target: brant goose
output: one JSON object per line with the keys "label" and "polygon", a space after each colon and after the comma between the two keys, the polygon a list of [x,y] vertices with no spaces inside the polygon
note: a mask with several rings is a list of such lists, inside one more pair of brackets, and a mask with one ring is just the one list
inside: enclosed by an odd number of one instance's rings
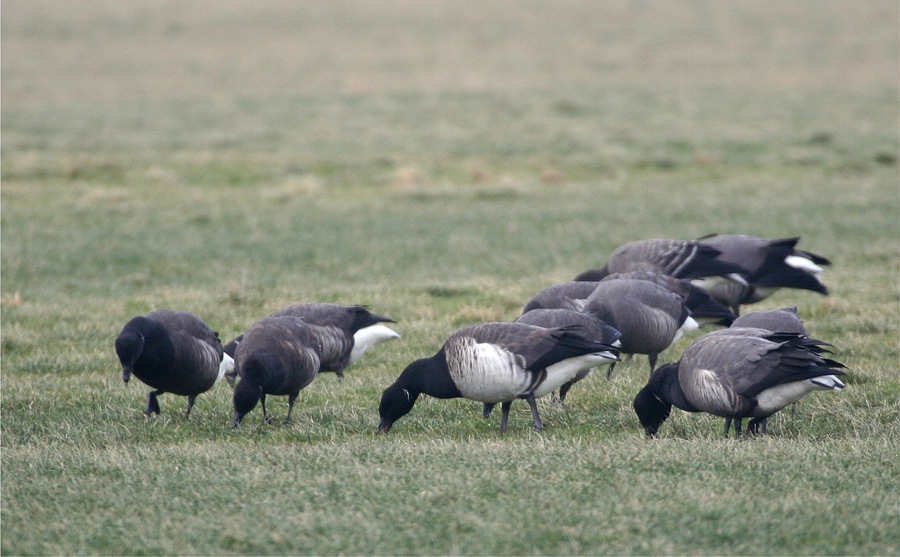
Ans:
{"label": "brant goose", "polygon": [[795,334],[775,333],[764,329],[736,328],[708,333],[689,346],[678,363],[663,365],[652,374],[648,383],[634,399],[633,406],[646,433],[653,437],[666,419],[673,405],[689,412],[704,412],[732,419],[751,418],[747,432],[759,432],[758,426],[764,419],[815,390],[841,390],[846,387],[837,377],[845,366],[822,356],[826,343]]}
{"label": "brant goose", "polygon": [[157,310],[146,315],[133,318],[124,327],[115,341],[115,349],[123,369],[123,380],[127,386],[132,374],[155,390],[150,392],[145,414],[161,413],[157,397],[166,392],[188,397],[188,406],[185,418],[189,417],[196,398],[216,385],[227,371],[233,370],[233,359],[225,355],[217,333],[213,331],[198,317],[190,313],[165,310]]}
{"label": "brant goose", "polygon": [[266,395],[287,395],[289,407],[284,423],[288,423],[296,399],[300,390],[313,381],[319,370],[320,359],[317,340],[306,323],[301,318],[290,316],[263,318],[252,325],[246,332],[236,351],[235,364],[240,380],[234,390],[233,401],[235,411],[232,427],[236,428],[246,414],[260,402],[263,410],[263,418],[266,423],[272,422],[265,408]]}
{"label": "brant goose", "polygon": [[827,266],[831,264],[829,260],[821,256],[794,248],[801,238],[793,238],[769,240],[742,235],[724,235],[705,238],[702,243],[720,251],[719,260],[743,266],[746,270],[747,284],[727,283],[706,283],[698,285],[709,290],[712,296],[732,309],[735,314],[739,314],[740,305],[756,303],[768,297],[782,287],[810,290],[825,295],[829,293],[817,274],[823,271],[822,265]]}
{"label": "brant goose", "polygon": [[378,432],[388,432],[396,420],[410,412],[421,393],[440,399],[463,397],[485,403],[501,403],[502,416],[500,432],[505,433],[511,402],[523,398],[530,404],[535,429],[539,431],[543,428],[535,400],[551,392],[572,379],[581,371],[615,360],[619,352],[614,346],[596,342],[578,327],[547,329],[519,323],[488,323],[464,328],[452,334],[435,355],[411,363],[391,386],[385,389],[379,406],[380,422]]}
{"label": "brant goose", "polygon": [[[621,352],[627,354],[647,354],[652,374],[659,354],[680,339],[684,333],[697,329],[698,325],[677,295],[651,281],[625,278],[599,282],[585,304],[584,312],[591,314],[621,332]],[[612,372],[613,364],[608,373]]]}
{"label": "brant goose", "polygon": [[554,285],[542,290],[527,302],[523,310],[523,314],[535,309],[564,309],[578,311],[583,309],[585,300],[590,296],[598,282],[574,281]]}

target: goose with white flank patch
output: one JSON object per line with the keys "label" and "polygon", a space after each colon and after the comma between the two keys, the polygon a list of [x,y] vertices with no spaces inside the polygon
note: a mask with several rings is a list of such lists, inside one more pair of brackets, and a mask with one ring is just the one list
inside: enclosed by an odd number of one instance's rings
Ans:
{"label": "goose with white flank patch", "polygon": [[261,319],[249,327],[236,350],[235,365],[240,379],[233,393],[234,415],[232,427],[236,428],[246,414],[261,402],[265,424],[271,422],[265,404],[267,395],[287,395],[289,407],[284,423],[288,423],[296,399],[300,390],[313,381],[319,371],[320,361],[318,342],[308,326],[301,318],[290,316],[281,316]]}
{"label": "goose with white flank patch", "polygon": [[[797,334],[806,337],[810,337],[797,312],[797,307],[789,307],[776,310],[751,312],[739,317],[732,323],[731,328],[754,328],[765,329],[773,332]],[[735,431],[739,436],[742,426],[742,420],[738,418],[735,422]],[[763,418],[760,424],[764,434],[767,430],[767,419]],[[732,419],[727,417],[725,429],[727,435]],[[796,404],[795,402],[792,406],[792,411]]]}
{"label": "goose with white flank patch", "polygon": [[505,432],[511,403],[517,399],[525,399],[530,405],[535,429],[539,431],[543,428],[535,400],[550,393],[572,379],[581,371],[615,360],[619,351],[610,345],[594,341],[577,327],[549,329],[518,323],[488,323],[464,328],[452,334],[435,355],[411,363],[391,386],[385,389],[379,406],[380,422],[377,432],[388,432],[397,420],[410,412],[421,393],[442,399],[462,397],[485,403],[501,403],[502,415],[500,433]]}
{"label": "goose with white flank patch", "polygon": [[[320,372],[334,372],[339,378],[343,378],[343,370],[357,362],[364,353],[378,344],[401,336],[383,323],[395,323],[391,318],[373,314],[363,306],[344,306],[322,303],[307,303],[290,306],[274,312],[269,317],[290,316],[302,318],[307,324],[314,326],[311,330],[319,342],[322,361]],[[233,355],[244,335],[240,335],[225,346],[225,352]],[[235,376],[231,374],[225,378],[232,384]]]}
{"label": "goose with white flank patch", "polygon": [[660,426],[668,418],[672,405],[689,412],[704,412],[731,419],[751,418],[747,432],[757,432],[761,421],[814,390],[842,390],[846,387],[838,378],[845,366],[822,356],[826,343],[795,334],[775,333],[764,329],[736,328],[708,333],[689,346],[678,363],[663,365],[652,374],[648,383],[634,399],[633,407],[646,433],[655,437]]}
{"label": "goose with white flank patch", "polygon": [[[652,374],[659,354],[676,342],[686,333],[698,328],[697,322],[690,316],[690,312],[677,295],[650,281],[626,278],[600,282],[585,303],[584,312],[591,314],[621,332],[621,352],[627,354],[647,354]],[[612,373],[612,364],[608,373]]]}
{"label": "goose with white flank patch", "polygon": [[737,316],[725,305],[716,300],[706,291],[696,286],[688,279],[678,279],[670,276],[648,271],[634,271],[626,273],[613,273],[603,278],[601,282],[620,279],[633,279],[650,281],[665,288],[677,296],[690,311],[691,317],[701,325],[711,324],[729,326]]}
{"label": "goose with white flank patch", "polygon": [[[572,326],[578,326],[596,342],[613,346],[617,348],[621,347],[620,332],[592,315],[565,309],[535,309],[522,314],[515,322],[547,328],[554,328]],[[573,384],[585,378],[591,372],[592,368],[578,372],[574,378],[560,386],[558,398],[559,402],[564,404],[567,393]],[[487,403],[485,409],[485,418],[490,413]]]}
{"label": "goose with white flank patch", "polygon": [[739,264],[721,259],[721,251],[713,246],[692,241],[661,239],[649,239],[632,242],[619,247],[612,253],[604,267],[582,273],[574,280],[585,281],[598,281],[610,274],[638,271],[648,271],[677,278],[698,279],[705,279],[719,283],[735,282],[746,285],[745,279],[741,275],[747,271]]}
{"label": "goose with white flank patch", "polygon": [[166,392],[188,397],[188,406],[185,418],[189,417],[197,396],[213,388],[233,366],[233,359],[224,352],[217,333],[213,331],[198,317],[190,313],[165,310],[157,310],[146,315],[133,318],[124,327],[115,341],[115,349],[123,369],[123,381],[127,384],[133,375],[155,390],[150,392],[145,414],[161,413],[157,397]]}
{"label": "goose with white flank patch", "polygon": [[765,299],[781,288],[803,289],[827,295],[828,291],[819,276],[825,266],[831,265],[829,260],[817,254],[795,249],[800,237],[769,240],[743,235],[723,235],[704,238],[701,243],[721,251],[720,260],[742,266],[747,270],[745,276],[747,284],[729,283],[697,283],[708,290],[713,297],[731,308],[738,315],[741,305],[755,303]]}

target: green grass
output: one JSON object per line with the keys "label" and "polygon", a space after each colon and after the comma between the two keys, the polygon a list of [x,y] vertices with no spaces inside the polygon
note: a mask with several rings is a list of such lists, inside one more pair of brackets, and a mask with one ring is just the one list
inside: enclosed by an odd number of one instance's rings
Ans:
{"label": "green grass", "polygon": [[[623,20],[636,35],[593,48],[591,25],[572,30],[534,7],[522,8],[528,36],[501,25],[481,51],[471,44],[467,16],[441,3],[441,26],[413,7],[333,16],[330,8],[284,16],[285,26],[310,25],[296,49],[266,25],[266,12],[177,12],[134,13],[134,7],[46,10],[4,1],[3,74],[0,433],[2,486],[0,554],[17,554],[900,554],[900,377],[900,192],[897,163],[900,152],[895,5],[871,3],[851,13],[835,2],[810,15],[804,3],[748,4],[731,11],[691,6],[709,25],[689,26],[676,14],[648,21],[638,14],[597,23],[608,36]],[[796,305],[812,335],[835,345],[835,358],[850,368],[844,393],[813,393],[796,407],[773,416],[767,439],[722,440],[722,419],[676,411],[654,441],[646,439],[629,404],[646,379],[646,357],[620,364],[611,382],[596,373],[570,391],[567,408],[539,400],[545,430],[535,433],[526,403],[514,403],[506,436],[474,401],[424,399],[386,435],[375,436],[379,396],[410,361],[433,354],[450,333],[467,324],[514,319],[533,293],[603,263],[615,246],[638,238],[694,238],[713,232],[804,238],[799,245],[834,261],[823,277],[832,296],[785,290],[748,311]],[[128,319],[160,307],[194,312],[228,340],[274,309],[307,300],[362,305],[394,318],[402,338],[372,349],[340,382],[329,373],[302,391],[290,425],[279,424],[288,409],[282,396],[269,403],[276,425],[265,426],[258,408],[233,432],[230,390],[224,384],[199,397],[190,420],[183,420],[186,399],[163,395],[161,416],[143,417],[147,389],[137,381],[124,388],[112,341]],[[444,51],[490,66],[483,88],[458,87],[460,67],[422,74]],[[410,57],[416,72],[399,71],[398,47],[378,33],[403,27],[411,44],[454,44]],[[288,88],[283,52],[296,52],[310,81]],[[235,55],[231,41],[238,35],[272,55],[261,63]],[[163,65],[145,45],[156,32],[167,38],[158,55],[179,62]],[[346,48],[331,54],[323,35],[342,45],[381,45],[382,51]],[[661,355],[661,362],[675,361],[696,333]],[[522,58],[508,60],[509,36],[521,39]],[[762,51],[773,28],[786,49]],[[482,8],[485,21],[506,20],[502,10]],[[715,29],[727,29],[736,41],[723,45]],[[573,4],[567,13],[580,22],[588,14]]]}

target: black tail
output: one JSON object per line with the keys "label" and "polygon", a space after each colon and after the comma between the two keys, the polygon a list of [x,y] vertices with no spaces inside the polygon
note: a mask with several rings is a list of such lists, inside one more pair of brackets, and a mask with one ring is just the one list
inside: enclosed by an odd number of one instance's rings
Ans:
{"label": "black tail", "polygon": [[691,312],[691,316],[698,320],[726,326],[730,326],[732,322],[736,319],[736,315],[725,305],[712,298],[708,292],[690,284],[688,297],[685,304]]}
{"label": "black tail", "polygon": [[699,278],[713,276],[725,276],[731,274],[736,274],[747,275],[748,271],[739,265],[718,259],[721,251],[709,245],[698,243],[696,252],[693,256],[688,264],[683,267],[678,269],[675,278]]}
{"label": "black tail", "polygon": [[829,294],[827,288],[814,274],[801,269],[797,269],[786,264],[782,264],[779,268],[773,270],[752,284],[757,287],[781,287],[810,290],[825,295]]}
{"label": "black tail", "polygon": [[351,308],[354,313],[354,318],[351,327],[351,332],[354,333],[363,328],[380,323],[386,322],[391,323],[395,323],[396,321],[388,317],[373,314],[364,306],[356,305]]}

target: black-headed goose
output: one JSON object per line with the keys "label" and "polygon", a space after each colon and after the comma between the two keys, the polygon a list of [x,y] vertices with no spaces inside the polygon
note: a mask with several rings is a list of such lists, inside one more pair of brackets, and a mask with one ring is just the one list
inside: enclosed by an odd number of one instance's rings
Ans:
{"label": "black-headed goose", "polygon": [[452,334],[435,355],[411,363],[391,386],[385,389],[379,406],[380,422],[378,432],[388,432],[396,420],[410,412],[420,394],[442,399],[462,397],[485,403],[501,403],[502,415],[500,431],[505,433],[511,402],[523,398],[530,404],[535,429],[539,431],[543,428],[535,400],[557,389],[582,371],[616,359],[619,351],[611,345],[596,342],[575,327],[548,329],[517,323],[489,323],[464,328]]}
{"label": "black-headed goose", "polygon": [[827,295],[828,291],[818,276],[823,270],[822,266],[830,266],[830,261],[822,256],[796,249],[800,237],[769,240],[743,235],[722,235],[703,239],[701,243],[721,251],[719,259],[745,267],[747,284],[727,283],[696,283],[709,291],[714,298],[727,305],[738,315],[742,304],[752,304],[765,299],[781,288],[803,289]]}
{"label": "black-headed goose", "polygon": [[585,303],[584,312],[592,314],[621,333],[621,352],[627,354],[648,354],[651,374],[655,367],[658,355],[681,338],[684,333],[697,329],[698,325],[678,296],[651,281],[632,279],[620,279],[600,282]]}
{"label": "black-headed goose", "polygon": [[293,406],[300,390],[313,381],[319,371],[320,359],[317,341],[309,327],[301,318],[290,316],[280,316],[261,319],[249,327],[236,350],[235,363],[240,379],[233,392],[234,416],[232,427],[237,427],[245,415],[260,402],[263,410],[263,418],[266,423],[271,422],[265,406],[266,395],[287,395],[289,407],[285,422],[289,421]]}
{"label": "black-headed goose", "polygon": [[522,313],[524,314],[535,309],[564,309],[578,311],[583,309],[585,300],[590,296],[598,282],[572,281],[553,285],[539,292],[526,303]]}
{"label": "black-headed goose", "polygon": [[[547,328],[554,328],[572,326],[578,326],[596,342],[613,346],[617,348],[621,346],[620,338],[622,334],[616,329],[590,314],[564,309],[535,309],[522,314],[515,322]],[[567,393],[573,384],[583,379],[590,373],[591,369],[586,369],[577,373],[575,377],[560,386],[558,398],[560,403],[564,403]],[[489,412],[486,407],[485,412],[486,417]]]}
{"label": "black-headed goose", "polygon": [[628,243],[617,248],[611,255],[603,268],[587,271],[578,276],[575,280],[598,281],[610,274],[637,271],[649,271],[674,277],[694,279],[712,277],[719,277],[724,281],[734,281],[744,285],[745,281],[741,275],[746,270],[738,264],[723,260],[720,256],[720,251],[712,246],[689,240],[649,239]]}
{"label": "black-headed goose", "polygon": [[711,324],[728,326],[732,323],[736,316],[727,306],[714,299],[707,291],[692,284],[691,279],[678,279],[670,276],[648,271],[634,271],[626,273],[613,273],[603,278],[602,281],[625,279],[647,280],[665,288],[678,296],[691,313],[691,317],[701,325]]}
{"label": "black-headed goose", "polygon": [[[334,372],[339,378],[343,378],[343,370],[357,362],[364,353],[378,344],[401,336],[383,323],[394,323],[394,319],[370,313],[364,306],[345,306],[323,303],[307,303],[290,306],[273,312],[269,317],[287,316],[300,317],[308,324],[314,326],[313,333],[319,341],[322,359],[320,372]],[[240,335],[225,346],[225,352],[233,354],[244,335]],[[233,373],[225,378],[232,384],[234,377]]]}
{"label": "black-headed goose", "polygon": [[652,374],[648,383],[635,397],[633,406],[646,433],[653,436],[675,406],[689,412],[702,412],[733,419],[752,418],[748,430],[754,432],[761,421],[814,390],[841,390],[846,387],[836,376],[845,375],[844,365],[821,356],[825,343],[796,334],[776,333],[763,329],[735,328],[708,333],[690,345],[678,363],[663,365]]}
{"label": "black-headed goose", "polygon": [[189,417],[196,398],[200,394],[213,388],[233,366],[233,359],[225,354],[216,332],[212,331],[201,319],[191,313],[157,310],[146,315],[133,318],[124,327],[115,341],[115,349],[123,369],[123,381],[127,384],[132,374],[155,390],[150,392],[145,414],[161,413],[157,397],[166,392],[188,397],[188,406],[185,418]]}

